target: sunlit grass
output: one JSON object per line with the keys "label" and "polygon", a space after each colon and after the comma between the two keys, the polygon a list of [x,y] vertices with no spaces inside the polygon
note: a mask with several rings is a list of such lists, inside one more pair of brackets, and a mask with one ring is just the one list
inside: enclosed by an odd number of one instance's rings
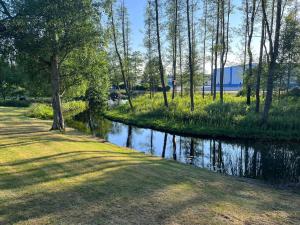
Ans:
{"label": "sunlit grass", "polygon": [[0,224],[129,224],[192,224],[299,224],[300,194],[295,190],[277,190],[272,187],[253,181],[224,176],[203,170],[145,155],[129,149],[121,148],[94,138],[82,134],[69,128],[64,135],[58,132],[48,132],[51,122],[32,119],[23,116],[27,109],[5,108],[0,108]]}

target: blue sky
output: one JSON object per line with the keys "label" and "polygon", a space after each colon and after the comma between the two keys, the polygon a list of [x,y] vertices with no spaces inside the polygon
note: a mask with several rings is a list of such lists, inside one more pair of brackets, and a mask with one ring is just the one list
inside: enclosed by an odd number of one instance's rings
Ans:
{"label": "blue sky", "polygon": [[[134,51],[138,50],[143,52],[144,48],[143,47],[143,40],[144,20],[144,16],[147,0],[125,0],[125,5],[127,6],[131,25],[131,44]],[[239,63],[240,59],[240,54],[241,52],[238,47],[242,45],[240,38],[239,40],[238,34],[233,33],[232,35],[233,37],[231,45],[231,51],[228,57],[228,64],[235,64]],[[241,0],[232,0],[232,5],[234,5],[234,10],[232,15],[230,19],[232,27],[239,27],[242,22],[242,16],[238,9],[241,5]],[[254,54],[256,54],[256,46],[258,42],[255,38],[253,41],[254,47]],[[201,0],[198,1],[202,2]]]}
{"label": "blue sky", "polygon": [[144,14],[147,0],[125,0],[125,3],[128,9],[128,11],[130,18],[132,34],[132,44],[134,49],[139,49],[143,48],[143,37],[144,19]]}

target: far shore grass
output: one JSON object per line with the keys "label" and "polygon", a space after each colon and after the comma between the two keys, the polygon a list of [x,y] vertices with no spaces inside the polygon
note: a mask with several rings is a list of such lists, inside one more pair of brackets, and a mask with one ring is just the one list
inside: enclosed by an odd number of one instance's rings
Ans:
{"label": "far shore grass", "polygon": [[126,225],[137,224],[141,225],[174,224],[282,224],[300,224],[300,194],[298,189],[282,190],[253,180],[230,177],[170,161],[142,154],[130,149],[115,146],[72,129],[68,129],[64,134],[57,132],[49,132],[51,121],[40,120],[29,118],[24,115],[27,109],[10,108],[0,107],[0,224],[107,224]]}
{"label": "far shore grass", "polygon": [[133,99],[134,111],[131,111],[128,104],[118,106],[105,112],[105,117],[109,119],[129,124],[177,134],[206,137],[255,139],[274,140],[300,141],[300,98],[294,97],[284,97],[279,100],[275,99],[271,110],[269,119],[266,125],[261,125],[261,114],[256,114],[254,101],[251,106],[247,106],[244,97],[236,97],[230,94],[225,95],[225,103],[221,104],[217,99],[214,103],[211,96],[207,96],[203,99],[200,95],[196,95],[195,100],[195,112],[190,112],[190,101],[188,95],[182,98],[178,95],[173,101],[169,94],[169,108],[164,107],[162,95],[158,93],[154,98],[149,99],[149,95],[144,95]]}

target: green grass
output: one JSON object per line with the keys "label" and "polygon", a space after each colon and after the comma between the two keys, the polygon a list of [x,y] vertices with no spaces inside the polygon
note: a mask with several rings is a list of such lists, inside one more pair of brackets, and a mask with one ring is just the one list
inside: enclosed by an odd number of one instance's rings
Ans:
{"label": "green grass", "polygon": [[206,136],[236,138],[271,139],[293,140],[300,141],[300,98],[294,97],[286,97],[280,101],[275,100],[271,109],[268,123],[262,127],[261,123],[261,114],[255,114],[254,103],[250,107],[246,105],[244,97],[236,97],[232,95],[226,95],[224,105],[218,101],[214,102],[210,96],[206,96],[204,100],[197,94],[195,98],[195,112],[190,112],[190,101],[188,96],[184,96],[183,98],[177,97],[172,102],[169,95],[169,108],[164,107],[163,100],[161,94],[157,94],[154,98],[150,100],[148,95],[138,97],[133,100],[135,109],[133,113],[127,104],[117,107],[104,113],[107,118],[144,127],[148,127],[170,132],[182,134]]}
{"label": "green grass", "polygon": [[34,119],[23,116],[27,109],[8,108],[0,107],[0,224],[123,224],[148,224],[219,224],[300,224],[300,194],[298,190],[279,190],[252,180],[233,178],[207,171],[145,155],[126,148],[121,148],[94,138],[82,134],[72,129],[67,129],[66,133],[48,132],[51,122]]}

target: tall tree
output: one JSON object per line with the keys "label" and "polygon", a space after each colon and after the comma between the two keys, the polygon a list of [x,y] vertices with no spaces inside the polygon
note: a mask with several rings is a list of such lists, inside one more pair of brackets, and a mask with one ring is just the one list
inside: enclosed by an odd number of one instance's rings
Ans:
{"label": "tall tree", "polygon": [[149,88],[150,96],[150,98],[152,98],[154,94],[155,80],[154,75],[153,77],[154,71],[154,66],[156,65],[153,65],[154,59],[154,53],[153,46],[154,48],[155,35],[153,34],[155,21],[153,13],[153,5],[151,1],[152,0],[148,0],[147,3],[144,22],[145,24],[145,30],[144,45],[147,50],[146,55],[146,60],[147,62],[144,71],[144,75],[146,75],[146,77],[145,81],[147,80]]}
{"label": "tall tree", "polygon": [[188,38],[189,54],[189,70],[190,78],[189,76],[190,82],[190,103],[191,111],[194,111],[194,71],[193,54],[192,40],[191,31],[190,14],[190,5],[189,0],[186,0],[187,21]]}
{"label": "tall tree", "polygon": [[[261,37],[260,44],[259,61],[257,70],[256,81],[256,107],[255,109],[256,113],[259,113],[260,109],[260,92],[261,80],[261,76],[263,64],[263,55],[265,40],[265,20],[264,15],[262,15],[261,28]],[[264,2],[263,2],[260,4],[264,4]]]}
{"label": "tall tree", "polygon": [[288,93],[291,86],[291,80],[294,74],[294,81],[295,79],[295,70],[300,61],[300,21],[297,17],[298,13],[297,5],[295,5],[287,14],[284,19],[282,35],[280,42],[279,62],[281,65],[283,71],[286,88],[285,88]]}
{"label": "tall tree", "polygon": [[219,43],[219,39],[220,17],[220,0],[218,0],[216,1],[217,5],[217,12],[216,27],[216,31],[215,36],[216,34],[214,50],[215,52],[214,60],[215,60],[214,64],[215,64],[214,74],[213,85],[213,100],[216,100],[216,96],[217,92],[216,87],[217,73],[218,63],[218,59]]}
{"label": "tall tree", "polygon": [[225,66],[227,62],[227,58],[229,47],[229,25],[230,21],[229,21],[231,10],[231,2],[232,1],[228,0],[227,9],[227,19],[225,23],[225,1],[221,1],[221,19],[220,17],[221,23],[221,49],[220,62],[221,66],[220,71],[220,102],[223,103],[224,99],[223,95],[224,89],[224,76]]}
{"label": "tall tree", "polygon": [[244,22],[242,26],[243,34],[243,38],[244,38],[243,43],[244,47],[243,45],[243,83],[245,83],[246,72],[247,56],[247,52],[248,34],[249,25],[248,20],[248,4],[247,2],[243,2],[244,8],[243,7],[243,12],[245,16]]}
{"label": "tall tree", "polygon": [[160,75],[161,83],[163,92],[164,102],[165,107],[168,107],[168,101],[167,96],[165,83],[164,76],[164,69],[162,59],[161,49],[160,34],[160,29],[159,16],[159,12],[158,7],[159,9],[158,0],[155,0],[155,4],[156,22],[156,26],[157,42],[157,46],[159,59],[159,63]]}
{"label": "tall tree", "polygon": [[205,84],[206,62],[206,47],[207,31],[207,16],[208,5],[207,0],[204,0],[204,28],[203,45],[203,66],[202,71],[203,75],[202,80],[203,78],[202,85],[202,96],[204,99],[205,93]]}
{"label": "tall tree", "polygon": [[130,30],[129,25],[128,12],[127,8],[125,5],[125,0],[121,1],[120,10],[121,30],[122,37],[123,57],[123,61],[125,74],[127,79],[128,91],[131,92],[132,87],[130,76],[130,65],[129,59],[130,61],[129,44],[129,34]]}
{"label": "tall tree", "polygon": [[[183,96],[183,42],[184,44],[183,36],[180,34],[182,33],[181,30],[178,34],[178,42],[179,58],[179,62],[180,78],[180,94],[182,98]],[[180,21],[179,24],[180,25],[181,25]],[[182,26],[179,27],[182,28]]]}
{"label": "tall tree", "polygon": [[[208,29],[209,27],[209,31],[211,42],[210,47],[211,57],[210,55],[211,72],[210,77],[211,75],[210,84],[210,93],[212,97],[214,93],[214,57],[215,49],[214,43],[215,39],[215,17],[214,17],[211,12],[209,16],[210,19],[208,20],[209,24]],[[212,7],[214,7],[214,4],[210,4],[210,8],[209,12],[210,11],[213,12],[213,10],[211,10]]]}
{"label": "tall tree", "polygon": [[274,77],[276,70],[276,62],[278,57],[279,49],[279,41],[281,29],[282,11],[282,0],[277,0],[276,13],[275,34],[274,38],[273,36],[272,38],[271,30],[266,11],[266,0],[262,0],[262,10],[264,15],[266,26],[268,37],[270,44],[269,54],[270,60],[268,71],[267,86],[267,92],[265,101],[264,110],[262,116],[262,122],[265,123],[267,122],[271,105],[272,103],[273,92],[274,82]]}
{"label": "tall tree", "polygon": [[174,31],[173,52],[173,83],[172,100],[173,98],[174,100],[177,87],[176,88],[177,83],[176,78],[177,80],[177,36],[178,18],[178,0],[173,0],[174,2],[174,6],[175,10],[174,14]]}
{"label": "tall tree", "polygon": [[[247,46],[247,50],[249,59],[248,64],[248,68],[247,87],[247,105],[250,105],[251,103],[252,86],[253,68],[253,60],[252,45],[251,47],[254,30],[254,26],[256,13],[256,0],[252,0],[252,2],[250,6],[249,0],[246,0],[247,8],[246,12],[247,14],[248,39]],[[249,14],[251,13],[251,15],[249,18]]]}
{"label": "tall tree", "polygon": [[177,91],[177,61],[178,53],[177,55],[178,49],[178,22],[179,6],[180,0],[168,0],[165,2],[167,6],[166,9],[167,17],[168,33],[167,38],[169,41],[170,45],[170,49],[172,61],[172,75],[173,73],[172,82],[173,86],[172,91],[172,101],[175,97],[175,95]]}
{"label": "tall tree", "polygon": [[133,105],[131,99],[131,95],[128,86],[128,81],[126,75],[125,69],[124,66],[124,62],[119,51],[117,37],[115,24],[114,19],[113,3],[111,3],[110,6],[110,15],[112,31],[113,35],[113,39],[115,50],[116,53],[118,58],[121,72],[125,88],[125,89],[128,99],[129,104],[131,109],[133,110]]}
{"label": "tall tree", "polygon": [[178,0],[178,12],[177,25],[177,29],[178,39],[177,37],[178,43],[178,48],[179,64],[180,82],[180,93],[181,97],[183,96],[183,92],[184,86],[183,88],[184,80],[183,66],[184,62],[183,57],[184,53],[184,49],[185,41],[184,36],[185,28],[184,19],[185,17],[183,13],[184,7],[185,2],[181,0]]}
{"label": "tall tree", "polygon": [[36,59],[37,63],[43,63],[51,75],[52,102],[53,114],[53,119],[52,130],[63,130],[65,128],[61,105],[61,87],[60,67],[67,55],[75,49],[77,49],[89,43],[97,41],[99,17],[96,9],[91,0],[83,0],[79,1],[63,0],[52,1],[48,0],[29,0],[18,2],[18,7],[14,8],[18,16],[13,19],[9,31],[11,36],[13,36],[14,44],[19,53],[27,54],[30,57]]}

